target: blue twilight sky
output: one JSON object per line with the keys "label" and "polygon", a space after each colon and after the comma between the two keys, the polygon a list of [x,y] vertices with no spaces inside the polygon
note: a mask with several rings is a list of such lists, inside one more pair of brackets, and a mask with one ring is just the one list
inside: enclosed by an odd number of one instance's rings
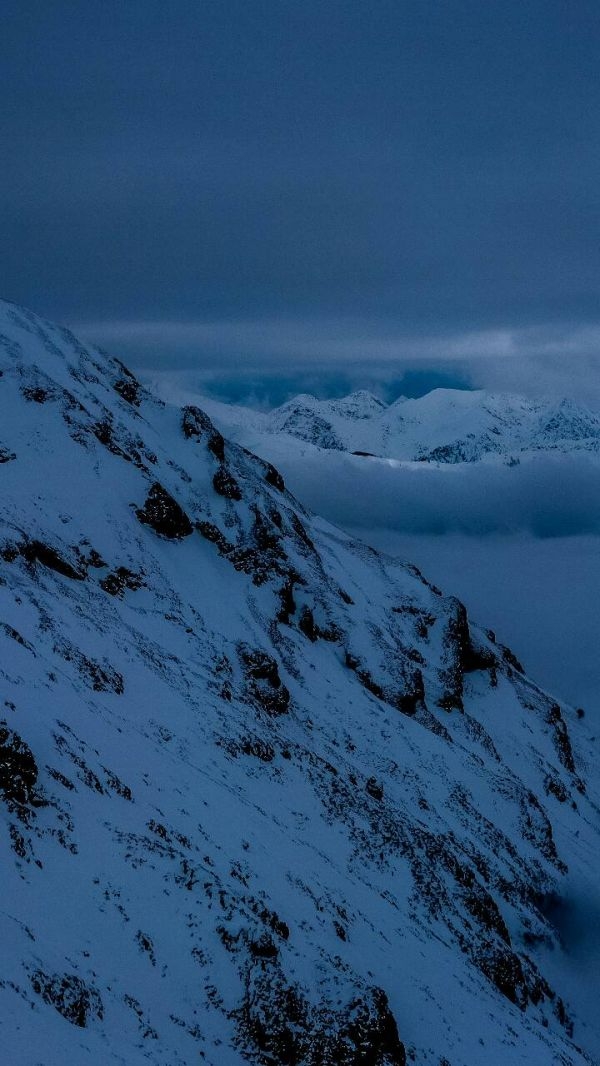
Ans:
{"label": "blue twilight sky", "polygon": [[450,360],[450,378],[534,389],[540,366],[567,391],[586,393],[600,350],[600,9],[596,0],[392,0],[296,0],[4,0],[2,7],[0,214],[2,295],[70,324],[139,365],[294,373],[301,367],[351,367],[354,381],[439,369]]}

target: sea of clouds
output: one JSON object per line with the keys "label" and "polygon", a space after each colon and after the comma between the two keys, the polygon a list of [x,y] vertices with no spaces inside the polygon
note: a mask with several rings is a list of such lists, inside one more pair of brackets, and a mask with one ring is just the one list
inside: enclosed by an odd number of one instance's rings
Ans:
{"label": "sea of clouds", "polygon": [[533,454],[513,466],[502,461],[437,465],[364,458],[331,451],[317,454],[278,456],[278,462],[291,490],[308,506],[338,525],[369,529],[384,528],[407,533],[431,534],[462,533],[479,536],[495,533],[526,532],[541,538],[600,533],[600,459],[585,453],[573,455]]}

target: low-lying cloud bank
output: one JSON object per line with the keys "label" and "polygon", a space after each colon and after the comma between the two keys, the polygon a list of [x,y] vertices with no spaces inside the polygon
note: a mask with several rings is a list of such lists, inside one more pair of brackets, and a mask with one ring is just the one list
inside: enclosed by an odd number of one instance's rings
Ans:
{"label": "low-lying cloud bank", "polygon": [[442,534],[452,532],[482,535],[498,532],[527,532],[538,537],[568,536],[583,533],[600,533],[600,460],[583,454],[575,456],[544,455],[528,457],[515,466],[492,462],[436,466],[363,458],[332,452],[311,455],[278,457],[278,464],[291,490],[308,506],[338,525],[372,529],[380,527],[411,533]]}

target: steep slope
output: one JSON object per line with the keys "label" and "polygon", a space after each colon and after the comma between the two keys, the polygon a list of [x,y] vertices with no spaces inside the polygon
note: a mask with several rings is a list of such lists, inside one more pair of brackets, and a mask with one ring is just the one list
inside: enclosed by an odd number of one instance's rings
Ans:
{"label": "steep slope", "polygon": [[591,750],[583,722],[536,687],[492,633],[471,628],[462,604],[431,586],[414,568],[377,554],[308,513],[289,495],[276,469],[223,438],[201,409],[165,405],[146,392],[124,366],[24,310],[0,306],[0,678],[0,807],[3,866],[0,1028],[3,1057],[13,1066],[183,1064],[289,1063],[299,1066],[401,1066],[405,1063],[589,1063],[593,1037],[570,994],[569,972],[555,918],[573,883],[590,877],[598,845],[598,817],[587,778]]}
{"label": "steep slope", "polygon": [[524,397],[478,391],[437,389],[418,399],[401,398],[389,406],[362,390],[340,400],[321,400],[309,395],[301,395],[269,413],[255,412],[204,399],[202,403],[217,423],[241,442],[265,455],[277,454],[278,440],[293,450],[305,446],[411,461],[457,463],[496,459],[513,462],[521,457],[541,452],[569,454],[579,452],[600,455],[600,417],[567,399],[534,401]]}

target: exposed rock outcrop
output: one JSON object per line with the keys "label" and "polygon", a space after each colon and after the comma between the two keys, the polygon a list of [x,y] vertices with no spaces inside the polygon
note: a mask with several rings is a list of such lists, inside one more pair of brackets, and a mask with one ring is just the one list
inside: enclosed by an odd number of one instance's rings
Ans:
{"label": "exposed rock outcrop", "polygon": [[160,483],[155,482],[151,487],[143,507],[135,511],[140,522],[151,527],[157,534],[167,539],[180,540],[192,534],[193,528],[191,521],[180,505],[164,488]]}

